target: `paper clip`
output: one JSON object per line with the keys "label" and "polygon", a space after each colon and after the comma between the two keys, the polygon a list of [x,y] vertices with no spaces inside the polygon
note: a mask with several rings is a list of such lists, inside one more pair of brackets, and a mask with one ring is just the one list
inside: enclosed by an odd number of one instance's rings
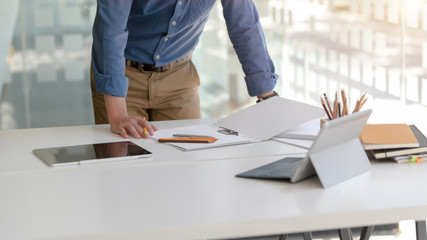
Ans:
{"label": "paper clip", "polygon": [[238,132],[233,130],[222,127],[220,127],[221,129],[217,131],[220,133],[228,135],[238,135]]}

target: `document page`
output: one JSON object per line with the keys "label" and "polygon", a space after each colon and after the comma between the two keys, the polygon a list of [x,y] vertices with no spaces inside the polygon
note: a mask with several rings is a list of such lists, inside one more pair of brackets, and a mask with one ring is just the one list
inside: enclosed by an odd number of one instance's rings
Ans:
{"label": "document page", "polygon": [[320,130],[320,126],[321,118],[316,118],[316,119],[309,121],[306,122],[290,129],[275,136],[275,137],[280,138],[289,138],[293,139],[310,140],[314,140],[315,138],[318,134]]}
{"label": "document page", "polygon": [[214,142],[210,143],[183,143],[173,142],[165,143],[186,151],[210,148],[231,145],[247,143],[255,142],[259,142],[259,140],[241,134],[235,135],[229,135],[222,133],[223,129],[217,126],[200,124],[201,125],[195,125],[183,127],[165,129],[156,131],[152,138],[156,140],[160,138],[172,138],[174,134],[178,134],[199,135],[209,136],[218,139]]}
{"label": "document page", "polygon": [[[313,119],[318,118],[324,115],[324,111],[322,108],[299,102],[279,97],[274,97],[265,101],[252,105],[233,114],[219,121],[212,125],[199,125],[170,129],[158,130],[153,137],[155,139],[163,138],[173,138],[174,134],[197,135],[209,136],[217,141],[207,143],[183,142],[169,142],[172,140],[168,139],[166,143],[185,150],[192,150],[239,144],[245,143],[265,141],[277,135],[298,125]],[[162,139],[161,141],[166,141],[166,139]]]}
{"label": "document page", "polygon": [[234,130],[260,140],[268,140],[280,133],[313,119],[322,117],[325,114],[322,108],[303,103],[279,97],[274,97],[256,104],[255,104],[237,112],[217,122],[215,125]]}
{"label": "document page", "polygon": [[304,148],[309,149],[310,149],[313,143],[313,140],[296,139],[290,138],[278,138],[276,137],[272,139],[279,142],[282,142],[288,144],[293,145]]}

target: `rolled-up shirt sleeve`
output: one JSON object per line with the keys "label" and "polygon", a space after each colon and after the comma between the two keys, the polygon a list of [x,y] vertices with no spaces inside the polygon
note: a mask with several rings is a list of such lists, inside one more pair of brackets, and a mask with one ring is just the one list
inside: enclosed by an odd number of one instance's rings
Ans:
{"label": "rolled-up shirt sleeve", "polygon": [[125,65],[124,50],[126,46],[128,36],[127,25],[128,18],[132,2],[131,0],[97,0],[97,11],[93,27],[92,63],[92,67],[96,90],[98,92],[121,97],[126,97],[128,86],[128,80],[125,76]]}
{"label": "rolled-up shirt sleeve", "polygon": [[222,0],[224,18],[225,18],[229,36],[234,48],[235,49],[245,74],[245,79],[248,90],[250,96],[257,96],[272,90],[275,86],[279,77],[275,72],[274,65],[269,55],[267,48],[263,31],[260,22],[258,13],[255,6],[251,0],[241,0],[237,1],[233,0]]}

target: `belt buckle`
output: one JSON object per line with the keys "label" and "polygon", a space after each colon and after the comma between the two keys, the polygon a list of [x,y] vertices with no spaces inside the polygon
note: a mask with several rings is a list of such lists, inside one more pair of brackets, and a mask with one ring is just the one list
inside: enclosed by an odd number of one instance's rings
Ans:
{"label": "belt buckle", "polygon": [[145,70],[144,67],[145,65],[142,63],[138,63],[138,70],[142,72],[153,73],[159,72],[163,72],[167,70],[168,69],[164,67],[166,66],[158,67],[152,67],[148,64],[147,68],[148,67],[152,69],[153,70]]}
{"label": "belt buckle", "polygon": [[140,63],[138,63],[138,70],[142,72],[147,72],[149,71],[145,71],[144,68],[144,64]]}

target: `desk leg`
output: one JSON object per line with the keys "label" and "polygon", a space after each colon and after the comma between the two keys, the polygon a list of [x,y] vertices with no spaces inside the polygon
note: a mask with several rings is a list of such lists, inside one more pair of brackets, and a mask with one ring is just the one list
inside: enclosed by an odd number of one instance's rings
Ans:
{"label": "desk leg", "polygon": [[374,227],[375,226],[370,226],[366,227],[363,227],[361,232],[360,239],[361,240],[369,240],[370,237],[373,231]]}
{"label": "desk leg", "polygon": [[[303,235],[303,239],[306,240],[312,240],[312,236],[311,232],[304,232]],[[288,234],[283,234],[279,236],[278,240],[287,240]]]}
{"label": "desk leg", "polygon": [[287,240],[288,234],[283,234],[279,236],[278,240]]}
{"label": "desk leg", "polygon": [[304,240],[312,240],[312,236],[311,232],[304,232],[303,235]]}
{"label": "desk leg", "polygon": [[339,234],[340,240],[353,240],[352,233],[350,228],[345,228],[347,229],[339,229]]}
{"label": "desk leg", "polygon": [[417,240],[427,240],[427,234],[426,225],[426,221],[424,220],[422,221],[416,221],[416,232]]}

